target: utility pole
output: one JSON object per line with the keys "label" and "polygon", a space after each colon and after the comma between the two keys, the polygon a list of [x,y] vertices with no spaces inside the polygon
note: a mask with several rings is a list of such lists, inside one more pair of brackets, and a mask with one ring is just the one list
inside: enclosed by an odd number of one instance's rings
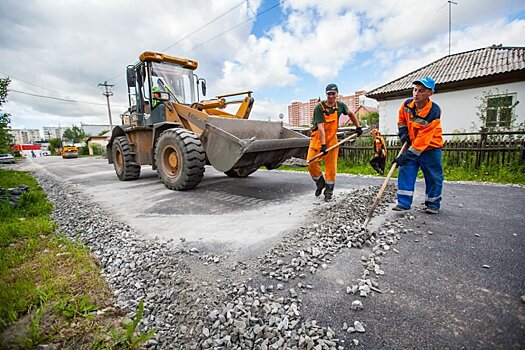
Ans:
{"label": "utility pole", "polygon": [[457,5],[457,3],[452,1],[448,0],[449,8],[449,31],[448,54],[450,57],[451,39],[451,5],[453,4]]}
{"label": "utility pole", "polygon": [[109,117],[110,129],[110,133],[111,133],[113,129],[112,124],[112,119],[110,106],[109,97],[113,95],[113,94],[110,89],[115,85],[110,85],[106,80],[103,84],[101,83],[98,84],[99,87],[102,86],[106,89],[105,90],[103,93],[104,97],[105,95],[107,99],[107,104]]}

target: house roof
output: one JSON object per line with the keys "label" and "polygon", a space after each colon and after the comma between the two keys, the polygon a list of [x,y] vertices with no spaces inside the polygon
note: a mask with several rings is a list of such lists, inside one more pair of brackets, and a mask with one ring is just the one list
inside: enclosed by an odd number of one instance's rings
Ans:
{"label": "house roof", "polygon": [[441,92],[494,84],[497,76],[497,83],[502,83],[525,80],[525,47],[507,47],[493,45],[489,47],[468,51],[452,55],[446,56],[393,81],[369,91],[365,96],[379,100],[383,100],[405,96],[412,88],[412,82],[426,76],[432,77],[436,83],[436,92]]}
{"label": "house roof", "polygon": [[378,108],[370,106],[360,105],[355,111],[354,113],[358,113],[360,110],[364,110],[366,113],[377,112],[378,110]]}

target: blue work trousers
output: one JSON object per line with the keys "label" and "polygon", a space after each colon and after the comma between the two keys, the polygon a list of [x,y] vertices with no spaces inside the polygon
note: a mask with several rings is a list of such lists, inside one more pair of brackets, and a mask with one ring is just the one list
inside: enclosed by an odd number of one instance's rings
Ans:
{"label": "blue work trousers", "polygon": [[418,171],[420,167],[424,176],[426,188],[426,194],[425,203],[426,207],[439,209],[440,205],[443,185],[442,148],[423,151],[420,156],[415,159],[411,159],[407,164],[399,168],[398,179],[398,188],[397,197],[398,205],[409,210],[412,203]]}

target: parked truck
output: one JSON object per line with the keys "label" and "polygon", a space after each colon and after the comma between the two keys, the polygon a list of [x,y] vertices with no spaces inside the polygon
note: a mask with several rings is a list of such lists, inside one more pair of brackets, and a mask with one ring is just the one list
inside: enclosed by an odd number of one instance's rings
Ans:
{"label": "parked truck", "polygon": [[[254,101],[251,91],[220,95],[214,99],[200,101],[200,92],[206,96],[206,81],[195,74],[198,62],[154,52],[145,52],[140,55],[138,63],[128,66],[126,70],[129,107],[122,119],[122,124],[114,128],[107,147],[108,162],[113,165],[118,178],[123,181],[135,180],[139,177],[142,165],[151,165],[167,188],[174,190],[192,189],[200,183],[204,175],[205,165],[209,165],[231,177],[246,177],[264,166],[268,169],[275,169],[290,157],[305,158],[310,138],[285,127],[279,122],[248,120]],[[225,107],[239,105],[235,113],[227,112]]]}

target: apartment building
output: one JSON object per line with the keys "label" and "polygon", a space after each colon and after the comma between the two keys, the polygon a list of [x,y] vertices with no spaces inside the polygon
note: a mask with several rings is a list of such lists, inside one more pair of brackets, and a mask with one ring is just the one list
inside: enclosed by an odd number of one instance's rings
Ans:
{"label": "apartment building", "polygon": [[288,110],[289,124],[295,126],[306,126],[311,125],[313,113],[315,107],[318,102],[318,98],[310,99],[309,102],[292,102],[292,104],[288,106]]}
{"label": "apartment building", "polygon": [[[311,125],[314,110],[317,103],[319,102],[318,98],[310,99],[308,102],[293,101],[288,107],[288,112],[289,124],[293,126],[307,126]],[[362,105],[373,107],[377,105],[376,101],[365,96],[366,92],[365,90],[355,91],[355,94],[346,96],[340,95],[338,96],[338,100],[346,104],[353,113]]]}
{"label": "apartment building", "polygon": [[10,132],[13,137],[16,144],[28,144],[36,142],[41,140],[40,131],[39,129],[11,129]]}
{"label": "apartment building", "polygon": [[63,135],[63,133],[66,129],[67,128],[59,127],[43,127],[43,133],[44,139],[49,140],[54,138],[58,138],[61,139]]}
{"label": "apartment building", "polygon": [[110,125],[100,124],[86,124],[81,122],[81,129],[87,134],[85,135],[93,136],[97,136],[102,132],[109,131],[110,129]]}

